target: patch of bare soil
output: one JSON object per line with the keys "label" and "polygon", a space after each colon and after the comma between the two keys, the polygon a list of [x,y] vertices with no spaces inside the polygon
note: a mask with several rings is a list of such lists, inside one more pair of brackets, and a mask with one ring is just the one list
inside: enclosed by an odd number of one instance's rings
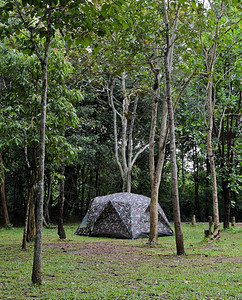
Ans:
{"label": "patch of bare soil", "polygon": [[[44,247],[55,249],[60,249],[61,252],[65,253],[69,253],[86,257],[91,259],[94,258],[100,258],[103,262],[113,260],[113,261],[126,262],[140,263],[149,261],[158,262],[170,265],[176,265],[182,263],[196,263],[227,262],[242,263],[242,259],[239,257],[230,257],[214,256],[210,256],[206,254],[197,254],[185,256],[178,256],[174,254],[168,255],[164,253],[162,247],[152,248],[148,247],[147,242],[136,244],[136,241],[103,241],[101,242],[85,242],[77,243],[65,242],[61,242],[45,244]],[[207,245],[203,245],[202,248],[205,250],[210,248],[213,246],[208,243]]]}
{"label": "patch of bare soil", "polygon": [[112,257],[116,257],[120,259],[123,257],[135,255],[144,256],[141,252],[147,249],[144,242],[144,246],[137,246],[131,242],[115,241],[105,241],[103,242],[90,242],[74,243],[62,242],[45,244],[44,247],[55,249],[59,249],[64,252],[70,252],[85,256],[95,256],[106,257],[104,256]]}

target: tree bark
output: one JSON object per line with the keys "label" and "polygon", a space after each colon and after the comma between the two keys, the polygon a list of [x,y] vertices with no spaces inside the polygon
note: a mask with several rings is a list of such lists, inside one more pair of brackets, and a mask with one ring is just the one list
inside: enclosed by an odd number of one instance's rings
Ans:
{"label": "tree bark", "polygon": [[36,233],[35,228],[35,212],[34,193],[34,187],[36,183],[36,171],[32,170],[30,170],[30,174],[28,188],[28,194],[26,207],[25,212],[24,233],[23,231],[22,250],[26,250],[26,243],[32,241],[34,238]]}
{"label": "tree bark", "polygon": [[0,189],[1,203],[4,220],[4,226],[6,227],[10,225],[10,221],[8,212],[7,205],[5,189],[5,171],[3,166],[3,162],[2,155],[0,152]]}
{"label": "tree bark", "polygon": [[177,9],[177,14],[175,18],[174,23],[173,31],[171,37],[170,36],[169,22],[168,17],[165,0],[163,0],[163,7],[165,28],[166,46],[164,57],[165,72],[166,84],[166,99],[168,108],[168,112],[170,132],[170,154],[172,185],[172,191],[173,213],[176,242],[177,255],[184,255],[185,253],[184,245],[183,240],[183,234],[181,225],[180,210],[179,202],[178,185],[177,171],[176,154],[175,131],[174,113],[172,100],[171,87],[171,77],[172,65],[174,46],[174,40],[179,9]]}
{"label": "tree bark", "polygon": [[206,66],[208,74],[207,93],[208,106],[207,113],[208,114],[207,121],[207,150],[210,166],[212,186],[213,209],[214,229],[213,235],[216,240],[220,236],[219,229],[219,208],[217,190],[216,167],[215,163],[215,159],[212,146],[212,138],[214,117],[213,98],[213,91],[214,67],[216,60],[217,42],[219,34],[219,19],[222,15],[221,13],[224,5],[224,1],[221,1],[221,8],[218,15],[215,9],[210,0],[209,0],[210,6],[214,13],[215,17],[215,26],[213,34],[213,38],[211,46],[207,52],[204,47],[204,53]]}
{"label": "tree bark", "polygon": [[45,156],[45,136],[46,114],[47,95],[48,85],[48,64],[49,48],[51,39],[52,31],[51,25],[52,21],[52,0],[49,0],[48,4],[47,21],[47,32],[45,44],[45,48],[44,59],[40,55],[39,50],[36,46],[35,42],[32,40],[35,47],[36,52],[41,62],[42,66],[42,84],[41,107],[41,118],[40,131],[39,154],[39,166],[38,183],[36,199],[36,237],[35,241],[34,254],[32,274],[32,282],[40,285],[42,282],[41,274],[42,252],[42,241],[43,219],[43,206],[44,184]]}
{"label": "tree bark", "polygon": [[35,190],[35,186],[37,179],[37,172],[38,172],[37,168],[36,147],[36,145],[34,145],[33,150],[33,167],[31,167],[28,157],[28,151],[27,136],[25,131],[25,145],[24,149],[25,159],[29,172],[28,185],[28,192],[26,208],[25,215],[24,231],[23,234],[22,249],[26,250],[26,242],[31,242],[34,238],[36,233],[35,228],[35,201],[34,196]]}
{"label": "tree bark", "polygon": [[197,147],[196,142],[194,137],[193,157],[193,164],[194,176],[195,194],[195,205],[197,220],[200,221],[201,221],[200,207],[199,194],[199,167],[198,160]]}
{"label": "tree bark", "polygon": [[[158,199],[160,182],[161,178],[161,174],[164,161],[164,154],[163,156],[165,148],[165,143],[163,143],[163,148],[159,147],[159,158],[157,164],[155,162],[155,137],[157,118],[158,107],[158,103],[160,98],[160,74],[158,69],[160,63],[159,61],[155,69],[151,63],[151,68],[153,72],[154,76],[153,96],[152,105],[152,112],[151,125],[149,139],[149,164],[150,172],[151,192],[150,215],[150,223],[149,244],[153,244],[157,243],[158,239]],[[160,130],[164,131],[166,128],[166,124],[167,106],[163,103],[163,111],[162,122],[165,126]]]}
{"label": "tree bark", "polygon": [[49,224],[51,222],[50,217],[49,211],[49,207],[52,195],[52,179],[50,173],[48,176],[48,191],[44,205],[44,219],[45,219],[47,224]]}
{"label": "tree bark", "polygon": [[42,86],[43,84],[42,90],[41,113],[40,138],[40,142],[39,147],[40,145],[39,162],[39,169],[38,184],[36,196],[36,235],[34,251],[34,255],[32,275],[32,279],[33,283],[42,284],[41,274],[42,252],[42,239],[43,217],[43,201],[44,179],[45,157],[45,135],[46,113],[47,91],[47,65],[48,61],[46,56],[46,60],[42,64],[42,70],[43,74],[42,79]]}
{"label": "tree bark", "polygon": [[153,183],[155,184],[151,186],[151,194],[150,213],[150,227],[149,240],[149,244],[156,244],[158,241],[158,202],[159,184],[157,183]]}
{"label": "tree bark", "polygon": [[64,228],[63,216],[64,198],[64,186],[65,182],[64,177],[64,173],[65,169],[64,162],[62,162],[61,165],[61,170],[60,175],[61,173],[60,184],[60,192],[58,200],[58,216],[57,220],[58,230],[58,234],[60,239],[65,239],[66,237],[65,231]]}
{"label": "tree bark", "polygon": [[210,164],[211,175],[212,187],[213,208],[214,228],[214,235],[216,238],[219,234],[219,214],[217,190],[216,168],[214,155],[212,147],[212,138],[213,120],[213,116],[212,95],[213,75],[212,73],[209,77],[208,88],[207,86],[208,94],[208,118],[207,139],[207,148],[208,156]]}
{"label": "tree bark", "polygon": [[207,154],[206,161],[206,191],[205,206],[205,210],[206,218],[208,218],[210,214],[209,207],[209,201],[211,197],[210,194],[209,176],[210,174],[210,166],[208,156]]}

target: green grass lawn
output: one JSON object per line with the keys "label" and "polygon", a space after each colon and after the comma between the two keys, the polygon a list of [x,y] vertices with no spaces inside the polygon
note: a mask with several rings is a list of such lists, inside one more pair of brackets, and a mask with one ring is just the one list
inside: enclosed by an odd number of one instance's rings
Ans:
{"label": "green grass lawn", "polygon": [[175,243],[175,237],[160,237],[158,247],[148,248],[147,239],[135,240],[124,240],[75,236],[74,232],[79,224],[69,224],[65,226],[67,239],[63,241],[58,240],[57,229],[44,229],[43,242],[42,274],[43,284],[39,287],[31,283],[31,279],[33,252],[33,243],[29,243],[27,251],[21,251],[23,228],[14,228],[10,229],[0,228],[0,299],[242,299],[242,274],[241,270],[242,244],[242,228],[236,227],[226,231],[222,230],[220,240],[214,241],[204,239],[204,229],[208,229],[208,224],[199,224],[195,226],[184,224],[183,228],[186,256],[176,256]]}

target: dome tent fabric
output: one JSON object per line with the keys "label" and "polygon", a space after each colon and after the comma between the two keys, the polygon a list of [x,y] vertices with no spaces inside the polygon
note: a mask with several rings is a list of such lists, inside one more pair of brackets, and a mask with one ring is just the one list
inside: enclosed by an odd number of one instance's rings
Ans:
{"label": "dome tent fabric", "polygon": [[[108,195],[94,198],[88,211],[75,233],[78,235],[97,236],[123,238],[129,238],[131,239],[147,237],[149,236],[150,222],[150,198],[145,196],[131,193],[116,193]],[[158,205],[158,236],[169,236],[174,234],[169,223],[160,205]]]}

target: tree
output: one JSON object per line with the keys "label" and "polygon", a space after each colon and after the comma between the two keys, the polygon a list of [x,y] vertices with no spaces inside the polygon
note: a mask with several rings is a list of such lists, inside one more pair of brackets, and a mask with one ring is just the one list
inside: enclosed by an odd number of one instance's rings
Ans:
{"label": "tree", "polygon": [[173,27],[170,33],[170,26],[169,22],[167,9],[165,0],[163,0],[163,8],[165,28],[166,44],[166,48],[164,58],[166,84],[165,94],[167,103],[169,120],[170,134],[170,147],[171,165],[172,187],[173,214],[175,230],[176,240],[176,247],[178,255],[184,255],[185,253],[183,241],[183,235],[181,226],[180,211],[178,189],[177,169],[176,158],[176,150],[175,133],[174,114],[172,98],[171,89],[171,77],[173,57],[174,45],[175,36],[177,28],[178,16],[180,8],[178,4],[173,23]]}
{"label": "tree", "polygon": [[[204,57],[207,76],[207,84],[206,88],[207,94],[207,113],[205,119],[207,130],[207,151],[210,164],[212,187],[213,208],[214,226],[213,238],[219,238],[220,235],[219,230],[219,208],[218,199],[217,176],[216,169],[215,152],[213,148],[213,133],[215,121],[216,97],[216,86],[214,82],[216,71],[216,66],[220,49],[223,34],[226,34],[231,28],[231,20],[226,5],[227,5],[225,1],[209,1],[209,8],[205,10],[203,16],[207,15],[207,20],[202,19],[206,29],[200,29],[199,33],[203,57]],[[224,125],[222,121],[220,125]]]}
{"label": "tree", "polygon": [[[229,24],[229,26],[221,37],[219,48],[219,53],[215,70],[217,75],[214,87],[214,98],[216,102],[214,113],[214,130],[217,141],[217,152],[218,157],[217,161],[221,165],[218,174],[221,179],[221,183],[223,203],[223,228],[229,229],[231,204],[233,193],[239,193],[240,189],[239,178],[238,157],[240,152],[239,132],[241,112],[241,92],[239,88],[239,75],[241,72],[241,60],[237,43],[240,38],[239,25],[238,27],[236,17],[235,17],[232,24]],[[234,7],[229,9],[230,14],[234,15],[236,10]]]}
{"label": "tree", "polygon": [[[133,13],[131,18],[134,25],[135,36],[141,46],[142,51],[144,54],[145,63],[149,65],[154,77],[153,82],[152,105],[152,113],[149,140],[149,159],[150,169],[151,191],[150,224],[150,232],[149,243],[156,243],[158,236],[158,217],[157,210],[160,182],[165,156],[165,150],[169,129],[167,122],[168,111],[167,100],[167,88],[165,91],[162,103],[162,110],[160,115],[158,118],[158,108],[161,97],[161,80],[162,74],[161,69],[161,59],[165,52],[166,46],[168,50],[169,72],[172,68],[174,45],[178,19],[178,14],[174,13],[171,43],[168,47],[165,41],[166,37],[163,28],[162,15],[161,10],[164,14],[163,8],[156,0],[150,5],[148,9],[145,4],[140,4],[135,10],[135,14]],[[173,105],[172,101],[172,110],[174,110],[184,91],[192,77],[191,75],[181,88]],[[157,125],[160,120],[159,136],[157,139]],[[158,150],[156,155],[156,140],[158,140]],[[144,21],[145,19],[145,24],[143,27]],[[181,239],[182,241],[182,235],[180,235]],[[178,216],[178,213],[174,218]]]}
{"label": "tree", "polygon": [[[123,96],[122,105],[122,111],[120,112],[117,110],[114,99],[114,90],[116,78],[113,81],[110,88],[107,87],[108,97],[109,103],[112,109],[113,113],[113,121],[115,152],[115,156],[117,164],[118,164],[123,182],[123,186],[122,188],[123,192],[131,192],[131,176],[133,167],[138,157],[148,148],[148,144],[143,146],[136,145],[143,143],[139,139],[134,145],[134,137],[133,139],[134,132],[135,120],[137,115],[137,111],[139,96],[135,91],[128,92],[126,85],[127,76],[124,71],[121,76],[121,80]],[[118,127],[117,116],[119,116],[121,120],[122,133],[120,139],[118,136]],[[121,151],[119,148],[119,144],[121,140]],[[132,104],[132,110],[130,107]],[[136,151],[134,154],[134,148]],[[118,153],[121,152],[121,155]]]}
{"label": "tree", "polygon": [[219,236],[219,215],[218,196],[217,189],[216,170],[215,161],[212,144],[213,117],[213,77],[214,65],[216,60],[217,42],[219,31],[219,26],[218,21],[215,27],[212,39],[215,40],[213,41],[209,50],[205,52],[206,63],[206,67],[208,74],[207,92],[208,102],[208,112],[207,135],[207,148],[208,156],[210,164],[211,176],[212,183],[213,199],[213,207],[214,227],[214,231],[213,233],[215,238]]}
{"label": "tree", "polygon": [[58,234],[61,240],[66,238],[66,236],[63,223],[63,216],[64,198],[64,175],[65,169],[64,160],[61,164],[61,169],[60,176],[61,174],[60,183],[60,192],[58,202],[58,215],[57,220],[58,230]]}
{"label": "tree", "polygon": [[[77,32],[76,27],[77,25],[80,29],[81,34],[87,32],[89,28],[93,29],[91,21],[91,17],[96,25],[96,8],[100,9],[99,5],[95,3],[85,2],[80,5],[80,1],[73,2],[69,1],[64,1],[58,2],[51,0],[46,2],[38,1],[29,1],[17,2],[9,0],[0,10],[8,12],[3,17],[5,24],[5,30],[10,34],[14,32],[18,34],[22,34],[26,37],[25,44],[29,53],[35,52],[41,64],[42,73],[41,84],[42,82],[41,95],[41,114],[40,129],[39,154],[38,187],[36,197],[36,233],[32,281],[41,285],[41,262],[42,240],[43,212],[44,171],[45,165],[45,149],[46,111],[48,84],[48,68],[49,52],[52,40],[56,30],[62,30],[66,25],[72,35],[66,35],[67,46],[70,47],[72,43],[72,39]],[[72,26],[69,26],[70,19],[72,22]],[[79,42],[83,40],[83,38],[79,38]]]}
{"label": "tree", "polygon": [[[33,283],[41,284],[41,269],[42,247],[43,208],[44,180],[45,156],[45,135],[46,113],[48,78],[48,63],[50,43],[53,36],[52,24],[53,22],[53,1],[49,0],[45,4],[31,1],[23,1],[23,3],[18,2],[16,3],[7,2],[6,7],[10,12],[10,16],[11,16],[13,8],[15,8],[15,12],[19,22],[17,29],[13,24],[13,28],[18,33],[22,31],[26,38],[26,45],[32,45],[29,51],[34,50],[41,64],[42,73],[41,84],[42,82],[41,101],[41,114],[40,129],[39,152],[39,165],[37,186],[36,199],[36,234],[34,255],[32,275],[32,279]],[[39,35],[42,36],[42,45],[38,39]]]}

